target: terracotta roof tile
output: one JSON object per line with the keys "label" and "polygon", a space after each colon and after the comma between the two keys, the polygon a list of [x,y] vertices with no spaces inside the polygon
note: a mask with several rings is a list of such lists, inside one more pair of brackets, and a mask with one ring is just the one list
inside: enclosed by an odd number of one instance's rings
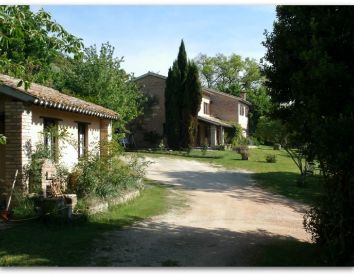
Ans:
{"label": "terracotta roof tile", "polygon": [[25,90],[23,86],[16,87],[20,80],[6,75],[0,74],[0,87],[4,85],[16,90],[26,95],[33,97],[33,103],[46,107],[60,109],[65,111],[82,113],[87,115],[99,117],[104,118],[114,119],[118,119],[118,114],[111,110],[95,104],[79,99],[75,97],[64,94],[54,89],[41,85],[35,83],[31,83],[29,90]]}

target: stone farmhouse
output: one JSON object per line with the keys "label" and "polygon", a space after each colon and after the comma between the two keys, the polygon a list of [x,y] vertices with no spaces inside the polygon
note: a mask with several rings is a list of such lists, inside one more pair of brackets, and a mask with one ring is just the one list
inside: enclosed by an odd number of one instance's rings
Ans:
{"label": "stone farmhouse", "polygon": [[[20,171],[16,183],[22,183],[26,186],[22,173],[24,167],[30,162],[31,154],[39,143],[46,146],[53,159],[57,158],[59,162],[70,170],[86,152],[96,150],[100,154],[97,146],[102,142],[107,142],[111,140],[112,132],[112,120],[118,120],[118,114],[111,110],[61,93],[53,89],[33,83],[28,90],[17,86],[19,80],[6,75],[0,74],[0,133],[7,137],[7,143],[0,146],[0,193],[6,192],[14,179],[15,171]],[[44,131],[50,127],[61,129],[66,129],[69,139],[57,139],[52,133]],[[59,148],[61,155],[57,154]]]}
{"label": "stone farmhouse", "polygon": [[[237,122],[242,126],[243,132],[243,136],[246,137],[248,132],[248,112],[251,105],[246,99],[246,94],[242,93],[241,97],[233,96],[213,89],[203,88],[203,93],[202,100],[198,116],[198,126],[196,144],[192,146],[197,147],[206,144],[211,147],[215,147],[224,144],[225,130],[232,128],[231,124]],[[136,147],[157,147],[161,140],[157,139],[151,139],[151,137],[159,138],[164,136],[165,113],[165,103],[164,94],[166,77],[152,72],[149,72],[136,78],[136,80],[141,90],[150,100],[151,107],[149,112],[145,112],[143,116],[137,122],[132,131]]]}

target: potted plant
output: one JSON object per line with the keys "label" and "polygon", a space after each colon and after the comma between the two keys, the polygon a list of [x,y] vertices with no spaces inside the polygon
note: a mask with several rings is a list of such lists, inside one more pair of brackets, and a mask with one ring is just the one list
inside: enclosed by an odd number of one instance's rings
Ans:
{"label": "potted plant", "polygon": [[242,160],[248,160],[249,158],[249,149],[247,145],[242,145],[238,147],[238,153],[242,155],[241,156]]}

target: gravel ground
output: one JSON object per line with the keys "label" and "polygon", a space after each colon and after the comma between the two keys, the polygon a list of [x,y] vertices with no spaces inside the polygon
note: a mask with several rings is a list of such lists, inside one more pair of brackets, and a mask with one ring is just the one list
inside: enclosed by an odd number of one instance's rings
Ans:
{"label": "gravel ground", "polygon": [[152,218],[121,231],[113,231],[106,233],[96,243],[96,249],[91,255],[92,265],[133,266],[246,266],[252,264],[251,260],[261,246],[270,242],[287,239],[294,239],[302,241],[310,241],[310,237],[302,227],[303,213],[307,207],[294,201],[267,192],[255,185],[250,172],[244,171],[233,171],[201,162],[172,158],[162,157],[158,158],[147,158],[151,163],[146,177],[168,184],[174,185],[172,197],[185,198],[185,207],[176,207],[166,214]]}

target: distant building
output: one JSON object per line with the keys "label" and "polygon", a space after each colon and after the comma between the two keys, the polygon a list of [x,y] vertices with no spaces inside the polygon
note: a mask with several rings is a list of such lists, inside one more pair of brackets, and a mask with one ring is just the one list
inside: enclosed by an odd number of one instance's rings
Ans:
{"label": "distant building", "polygon": [[[224,144],[225,128],[231,128],[231,123],[236,122],[242,126],[244,136],[246,137],[248,132],[248,112],[251,104],[247,101],[245,93],[240,97],[233,96],[213,89],[203,88],[203,94],[200,109],[198,113],[198,126],[196,143],[192,146],[200,146],[206,143],[209,146],[213,147]],[[149,98],[150,103],[150,108],[145,110],[144,116],[139,117],[132,129],[134,140],[136,147],[157,147],[164,135],[165,113],[165,97],[164,97],[166,81],[166,77],[152,72],[149,72],[136,78],[136,81],[140,87],[141,91]]]}

